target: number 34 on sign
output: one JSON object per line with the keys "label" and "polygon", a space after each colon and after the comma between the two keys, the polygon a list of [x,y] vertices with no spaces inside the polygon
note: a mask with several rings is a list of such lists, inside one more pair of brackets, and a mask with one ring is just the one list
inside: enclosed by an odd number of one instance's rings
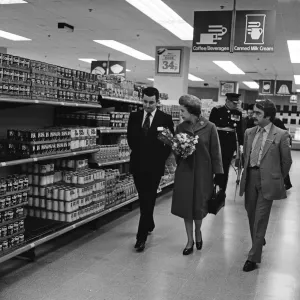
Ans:
{"label": "number 34 on sign", "polygon": [[159,48],[157,51],[157,73],[178,74],[180,74],[181,52],[181,49],[173,49]]}

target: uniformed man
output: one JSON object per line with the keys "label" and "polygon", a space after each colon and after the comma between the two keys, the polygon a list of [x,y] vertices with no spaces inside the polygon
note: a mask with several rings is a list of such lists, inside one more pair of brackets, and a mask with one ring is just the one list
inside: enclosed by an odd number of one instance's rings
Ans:
{"label": "uniformed man", "polygon": [[234,153],[239,145],[243,145],[242,115],[242,113],[237,108],[239,101],[240,94],[232,93],[226,93],[226,101],[225,105],[221,106],[214,107],[211,112],[209,119],[212,122],[216,125],[218,132],[221,148],[224,174],[220,174],[216,175],[215,182],[222,189],[226,192],[230,165],[233,158]]}

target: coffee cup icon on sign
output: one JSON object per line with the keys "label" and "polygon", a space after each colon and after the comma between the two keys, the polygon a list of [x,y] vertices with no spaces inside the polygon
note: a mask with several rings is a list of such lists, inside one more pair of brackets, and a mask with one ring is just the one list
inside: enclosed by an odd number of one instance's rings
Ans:
{"label": "coffee cup icon on sign", "polygon": [[264,44],[264,40],[265,22],[266,15],[264,14],[248,14],[250,15],[246,15],[246,19],[245,38],[245,44]]}
{"label": "coffee cup icon on sign", "polygon": [[200,36],[200,42],[198,42],[195,44],[202,45],[210,45],[217,44],[218,41],[222,40],[222,38],[227,32],[227,28],[221,25],[209,25],[208,33],[201,33]]}

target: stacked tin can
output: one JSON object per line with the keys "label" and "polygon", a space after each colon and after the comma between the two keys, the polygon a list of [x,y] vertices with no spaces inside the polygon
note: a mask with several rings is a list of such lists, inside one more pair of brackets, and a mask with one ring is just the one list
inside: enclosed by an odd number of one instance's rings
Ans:
{"label": "stacked tin can", "polygon": [[30,179],[30,194],[28,198],[28,215],[39,218],[48,219],[65,222],[72,222],[91,214],[99,212],[103,210],[105,206],[105,190],[104,171],[96,169],[89,169],[87,165],[86,159],[70,160],[57,160],[55,166],[53,162],[41,164],[34,164],[28,167],[28,171],[34,173],[28,175]]}
{"label": "stacked tin can", "polygon": [[12,175],[5,178],[0,178],[0,252],[9,250],[14,247],[24,242],[24,220],[26,216],[24,212],[24,207],[27,203],[28,195],[28,177],[24,175]]}

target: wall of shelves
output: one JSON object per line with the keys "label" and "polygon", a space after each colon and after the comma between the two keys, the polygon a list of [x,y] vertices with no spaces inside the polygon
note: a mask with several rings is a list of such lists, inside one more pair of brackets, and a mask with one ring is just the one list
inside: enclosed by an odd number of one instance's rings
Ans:
{"label": "wall of shelves", "polygon": [[[139,107],[142,103],[138,101],[109,97],[103,97],[101,104],[70,102],[54,101],[34,99],[26,99],[7,97],[1,96],[0,101],[3,108],[0,112],[0,136],[5,137],[7,129],[18,129],[39,128],[45,126],[49,127],[55,125],[55,118],[54,117],[59,110],[68,108],[68,112],[87,111],[100,112],[102,107],[115,107],[116,111],[126,112]],[[0,252],[0,263],[26,252],[32,250],[36,247],[48,241],[66,233],[78,227],[88,223],[138,200],[138,196],[134,195],[129,199],[115,205],[109,204],[100,212],[88,216],[71,223],[62,222],[58,222],[48,225],[47,221],[41,228],[36,228],[36,233],[26,232],[26,223],[30,224],[30,227],[35,227],[36,218],[25,216],[0,223],[0,227],[7,226],[18,221],[25,220],[25,242],[21,242],[17,245]],[[99,152],[98,148],[76,151],[21,159],[7,160],[0,159],[0,178],[12,174],[21,173],[21,165],[28,164],[51,161],[55,161],[59,159],[70,159],[78,157],[91,157],[91,154]],[[104,142],[107,144],[113,143],[122,135],[126,134],[128,128],[122,128],[100,127],[98,130],[98,144]],[[97,163],[92,163],[91,166],[98,168],[109,168],[118,169],[122,172],[128,172],[129,168],[129,158],[120,159],[116,159],[112,161],[101,161]],[[157,193],[160,193],[166,188],[172,185],[173,181],[169,181],[168,177],[163,179]],[[0,209],[0,212],[10,209],[14,209],[28,204],[30,202],[25,202],[8,208]],[[24,230],[2,238],[4,240],[9,239],[24,233]],[[41,224],[46,220],[39,219]]]}

